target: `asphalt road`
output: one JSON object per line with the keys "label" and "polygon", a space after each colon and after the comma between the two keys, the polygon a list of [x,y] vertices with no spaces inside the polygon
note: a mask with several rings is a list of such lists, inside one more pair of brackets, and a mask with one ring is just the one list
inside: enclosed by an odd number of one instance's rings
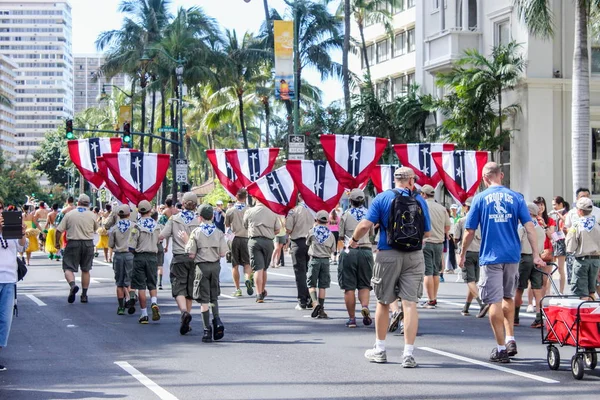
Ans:
{"label": "asphalt road", "polygon": [[192,332],[184,337],[179,335],[179,313],[167,287],[158,294],[163,318],[157,323],[137,324],[138,315],[117,316],[111,267],[99,261],[94,266],[88,304],[66,302],[68,292],[59,263],[47,260],[42,253],[37,253],[25,281],[19,284],[19,317],[14,320],[8,347],[0,352],[0,360],[9,370],[0,373],[0,399],[363,399],[485,399],[508,398],[529,399],[597,396],[600,388],[600,372],[587,370],[583,381],[574,381],[569,364],[574,348],[561,348],[562,365],[558,371],[551,371],[546,364],[546,348],[541,343],[540,331],[528,327],[534,316],[521,313],[522,326],[515,328],[519,353],[512,363],[499,367],[486,361],[494,343],[488,321],[460,315],[466,287],[451,274],[440,287],[440,306],[434,310],[419,310],[420,325],[415,354],[419,367],[405,370],[400,366],[403,338],[395,333],[386,341],[388,364],[370,364],[362,354],[374,344],[374,327],[344,328],[346,316],[342,294],[335,284],[329,291],[326,307],[330,320],[312,320],[307,311],[295,311],[295,288],[289,255],[285,268],[271,270],[267,286],[269,294],[264,304],[256,304],[253,297],[232,298],[233,284],[222,283],[221,315],[226,328],[225,337],[220,343],[201,343],[202,328],[199,307],[193,311]]}

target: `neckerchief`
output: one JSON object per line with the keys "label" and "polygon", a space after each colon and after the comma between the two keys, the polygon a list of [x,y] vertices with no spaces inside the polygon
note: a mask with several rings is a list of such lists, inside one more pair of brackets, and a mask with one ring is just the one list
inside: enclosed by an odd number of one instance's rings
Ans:
{"label": "neckerchief", "polygon": [[234,207],[238,210],[240,211],[244,209],[246,206],[245,204],[241,203],[235,203]]}
{"label": "neckerchief", "polygon": [[331,232],[326,226],[320,225],[314,228],[314,235],[316,239],[319,244],[323,244],[330,236]]}
{"label": "neckerchief", "polygon": [[77,207],[77,211],[81,213],[82,213],[88,210],[86,209],[88,208],[82,207]]}
{"label": "neckerchief", "polygon": [[349,211],[350,215],[352,215],[356,221],[360,222],[365,216],[367,212],[367,210],[366,208],[361,206],[362,207],[352,208]]}
{"label": "neckerchief", "polygon": [[147,231],[145,232],[153,233],[157,226],[157,223],[153,218],[149,217],[144,217],[146,218],[141,218],[138,223],[140,230]]}
{"label": "neckerchief", "polygon": [[181,218],[186,225],[189,225],[195,217],[195,213],[192,211],[188,210],[184,210],[180,212]]}
{"label": "neckerchief", "polygon": [[589,232],[593,229],[596,224],[596,218],[593,216],[589,216],[585,217],[581,217],[579,221],[581,226],[585,231]]}
{"label": "neckerchief", "polygon": [[124,233],[129,229],[131,225],[131,221],[128,219],[122,219],[118,221],[117,226],[118,230],[122,233]]}
{"label": "neckerchief", "polygon": [[200,230],[205,236],[209,237],[213,234],[216,229],[216,226],[213,224],[205,223],[201,223],[199,227]]}

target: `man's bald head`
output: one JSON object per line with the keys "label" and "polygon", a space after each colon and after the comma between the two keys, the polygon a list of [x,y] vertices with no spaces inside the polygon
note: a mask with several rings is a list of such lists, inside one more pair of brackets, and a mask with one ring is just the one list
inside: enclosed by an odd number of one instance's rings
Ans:
{"label": "man's bald head", "polygon": [[494,184],[501,184],[503,177],[503,173],[499,164],[495,162],[489,162],[484,165],[482,173],[483,179],[487,186]]}

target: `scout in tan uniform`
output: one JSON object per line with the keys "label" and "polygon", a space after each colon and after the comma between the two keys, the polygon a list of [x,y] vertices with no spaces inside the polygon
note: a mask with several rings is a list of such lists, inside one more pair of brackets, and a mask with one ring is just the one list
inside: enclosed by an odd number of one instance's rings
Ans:
{"label": "scout in tan uniform", "polygon": [[[203,342],[211,342],[223,338],[225,329],[219,317],[218,298],[220,291],[219,275],[220,271],[220,258],[225,256],[228,249],[224,234],[213,222],[214,211],[210,205],[205,204],[200,207],[199,213],[202,222],[192,233],[186,245],[186,252],[195,264],[197,283],[194,288],[194,298],[201,303],[201,310],[204,328]],[[213,320],[211,329],[209,304],[212,304]]]}
{"label": "scout in tan uniform", "polygon": [[173,257],[170,267],[170,276],[172,288],[172,294],[176,301],[181,313],[180,335],[184,335],[189,332],[189,325],[192,319],[191,313],[194,285],[194,263],[188,256],[185,250],[186,242],[183,238],[186,234],[188,238],[192,231],[199,226],[199,221],[195,212],[197,204],[197,197],[193,192],[184,193],[183,200],[183,210],[176,214],[172,214],[161,233],[160,240],[171,238]]}
{"label": "scout in tan uniform", "polygon": [[[474,238],[467,250],[465,263],[462,269],[462,278],[467,284],[467,295],[465,304],[461,312],[462,316],[470,316],[469,310],[472,300],[476,299],[480,307],[480,311],[477,317],[482,318],[487,312],[488,306],[484,305],[479,297],[477,285],[480,276],[479,259],[479,253],[481,242],[481,233],[479,227],[475,232]],[[465,202],[464,206],[465,212],[465,216],[459,219],[454,226],[453,238],[455,241],[459,250],[462,246],[458,245],[460,244],[464,236],[465,225],[467,217],[473,198],[468,198]]]}
{"label": "scout in tan uniform", "polygon": [[88,209],[90,203],[90,199],[87,195],[83,194],[78,197],[78,207],[73,211],[65,215],[56,230],[56,242],[60,243],[61,234],[66,231],[66,237],[68,242],[63,255],[62,265],[65,277],[70,287],[70,292],[68,298],[68,303],[73,303],[79,288],[75,283],[75,273],[81,268],[82,293],[80,299],[83,304],[88,302],[87,292],[90,281],[90,269],[91,271],[94,255],[94,247],[93,238],[98,226],[96,215]]}
{"label": "scout in tan uniform", "polygon": [[151,298],[152,320],[157,321],[161,319],[160,311],[157,302],[157,248],[160,233],[156,221],[150,217],[152,207],[149,201],[143,200],[138,204],[138,210],[141,216],[131,233],[131,245],[135,250],[133,264],[133,270],[131,288],[138,291],[139,300],[141,311],[140,324],[147,324],[148,320],[146,296],[146,289],[149,290]]}
{"label": "scout in tan uniform", "polygon": [[[521,250],[521,257],[519,265],[519,279],[514,301],[515,305],[514,326],[518,326],[520,322],[519,315],[523,292],[527,289],[530,283],[536,302],[536,317],[534,321],[531,325],[532,328],[541,328],[542,320],[540,306],[543,290],[543,273],[533,265],[533,251],[527,237],[527,232],[521,224],[518,228],[518,235],[520,240]],[[527,203],[528,210],[532,219],[536,234],[538,249],[543,249],[546,233],[544,229],[537,222],[537,218],[539,211],[538,205],[532,203]]]}
{"label": "scout in tan uniform", "polygon": [[591,214],[594,207],[590,198],[582,197],[576,202],[577,213],[580,218],[572,226],[569,230],[566,238],[567,252],[574,253],[575,258],[573,272],[573,276],[571,282],[571,292],[583,299],[594,299],[594,292],[596,288],[596,282],[600,265],[600,228],[599,221]]}
{"label": "scout in tan uniform", "polygon": [[439,276],[442,269],[443,245],[451,226],[450,219],[444,206],[440,205],[434,200],[435,190],[431,185],[424,185],[421,189],[422,196],[426,201],[428,208],[431,221],[431,235],[424,239],[423,253],[425,262],[425,269],[424,286],[429,299],[424,308],[436,308],[437,304],[437,296],[439,288],[440,280]]}
{"label": "scout in tan uniform", "polygon": [[[162,284],[163,268],[165,256],[165,252],[164,247],[162,241],[159,241],[157,245],[157,261],[158,283],[158,289],[163,290]],[[156,210],[150,215],[157,223],[158,230],[161,231],[164,229],[164,224],[161,223],[161,219],[159,218],[159,214]]]}
{"label": "scout in tan uniform", "polygon": [[248,234],[246,229],[243,224],[243,217],[248,208],[246,204],[247,194],[246,190],[242,188],[236,194],[237,201],[234,206],[227,210],[225,218],[225,227],[230,229],[235,236],[231,244],[232,274],[236,290],[233,294],[234,298],[241,296],[239,266],[243,265],[245,276],[245,285],[249,296],[253,295],[252,281],[251,277],[252,271],[250,267],[250,259],[248,251]]}
{"label": "scout in tan uniform", "polygon": [[345,303],[349,317],[345,327],[356,328],[355,312],[356,304],[356,293],[358,289],[358,298],[362,307],[363,325],[372,325],[369,308],[369,302],[374,262],[372,248],[369,235],[362,236],[358,243],[358,247],[354,248],[348,246],[348,242],[359,223],[367,214],[368,210],[363,206],[365,198],[364,192],[359,189],[354,189],[349,193],[350,208],[341,216],[339,225],[340,239],[338,243],[338,249],[340,253],[338,272],[338,282],[344,293]]}
{"label": "scout in tan uniform", "polygon": [[254,272],[257,295],[256,302],[263,303],[267,293],[265,289],[267,278],[267,271],[272,255],[274,248],[273,239],[275,235],[281,228],[278,216],[263,204],[257,201],[255,206],[244,213],[243,224],[248,231],[249,238],[248,245],[251,266]]}
{"label": "scout in tan uniform", "polygon": [[[330,271],[330,259],[336,248],[336,243],[335,238],[327,226],[329,216],[328,212],[322,210],[317,213],[316,218],[317,224],[309,232],[306,241],[310,258],[308,265],[307,284],[313,307],[312,318],[328,318],[324,308],[326,289],[330,287],[331,280]],[[318,300],[317,297],[317,287],[318,289]]]}
{"label": "scout in tan uniform", "polygon": [[287,232],[291,240],[290,248],[297,289],[297,295],[298,303],[295,310],[303,310],[308,308],[312,308],[310,297],[306,283],[307,279],[308,249],[306,242],[306,238],[309,231],[314,226],[314,219],[313,215],[304,202],[300,194],[298,197],[299,203],[295,208],[288,213],[285,226]]}
{"label": "scout in tan uniform", "polygon": [[[129,220],[130,210],[129,205],[122,205],[117,208],[116,212],[120,219],[118,221],[115,228],[109,232],[109,237],[108,246],[113,252],[113,268],[115,275],[116,291],[118,302],[118,306],[117,315],[124,315],[125,311],[125,299],[129,294],[133,270],[133,264],[134,256],[130,249],[131,233],[135,225]],[[128,301],[129,314],[135,313],[135,299],[132,304]]]}

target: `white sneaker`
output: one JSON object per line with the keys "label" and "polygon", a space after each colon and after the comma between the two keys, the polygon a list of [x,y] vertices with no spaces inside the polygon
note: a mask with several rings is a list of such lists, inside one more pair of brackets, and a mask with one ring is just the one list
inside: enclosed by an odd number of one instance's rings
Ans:
{"label": "white sneaker", "polygon": [[414,368],[418,366],[418,365],[414,359],[415,358],[411,355],[412,356],[404,356],[403,358],[402,367],[405,368]]}
{"label": "white sneaker", "polygon": [[371,349],[369,349],[365,351],[365,358],[367,358],[370,362],[381,363],[386,363],[387,361],[386,350],[382,351],[378,350],[374,347]]}
{"label": "white sneaker", "polygon": [[529,313],[534,313],[535,311],[534,305],[531,304],[527,306],[526,312]]}

